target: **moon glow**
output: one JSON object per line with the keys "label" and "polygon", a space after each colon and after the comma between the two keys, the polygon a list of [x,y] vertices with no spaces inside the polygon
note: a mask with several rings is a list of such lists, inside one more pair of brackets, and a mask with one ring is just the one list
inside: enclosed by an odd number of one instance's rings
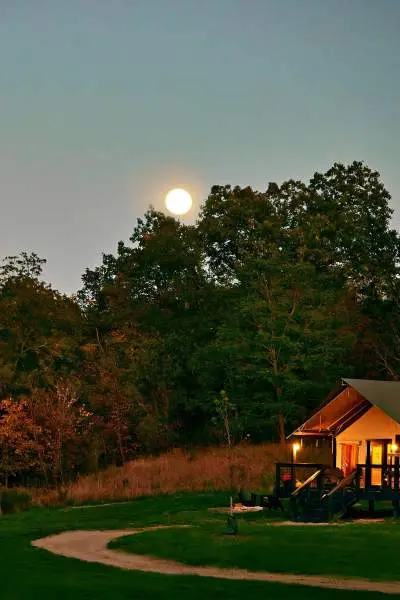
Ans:
{"label": "moon glow", "polygon": [[174,188],[168,192],[165,199],[165,203],[166,207],[172,214],[177,215],[183,215],[187,213],[191,209],[192,205],[192,198],[190,194],[185,190],[181,188]]}

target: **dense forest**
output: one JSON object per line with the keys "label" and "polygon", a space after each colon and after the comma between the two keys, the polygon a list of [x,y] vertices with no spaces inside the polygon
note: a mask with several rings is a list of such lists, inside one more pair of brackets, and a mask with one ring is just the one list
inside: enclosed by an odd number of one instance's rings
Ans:
{"label": "dense forest", "polygon": [[119,241],[116,254],[103,254],[102,264],[83,273],[82,288],[73,298],[60,293],[41,279],[44,260],[29,252],[4,259],[0,271],[0,476],[4,483],[58,483],[112,464],[122,464],[133,457],[178,446],[187,447],[226,442],[227,420],[231,442],[280,440],[322,401],[340,376],[395,379],[400,377],[400,296],[398,276],[400,238],[390,225],[391,216],[390,197],[378,174],[359,161],[348,165],[336,164],[325,173],[316,173],[308,183],[290,180],[279,185],[271,182],[264,193],[247,187],[213,186],[195,225],[186,225],[152,208],[138,221],[128,243]]}

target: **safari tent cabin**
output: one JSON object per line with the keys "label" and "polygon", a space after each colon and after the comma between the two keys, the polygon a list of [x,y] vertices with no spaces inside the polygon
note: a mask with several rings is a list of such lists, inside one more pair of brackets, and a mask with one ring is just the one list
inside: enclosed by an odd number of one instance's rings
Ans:
{"label": "safari tent cabin", "polygon": [[345,478],[354,472],[358,465],[369,466],[371,481],[366,482],[373,486],[381,486],[385,471],[382,466],[395,464],[400,454],[400,382],[395,382],[353,379],[343,379],[342,384],[333,391],[326,404],[289,436],[291,440],[300,444],[299,460],[304,440],[330,440],[332,449],[332,465],[340,469]]}
{"label": "safari tent cabin", "polygon": [[[326,521],[336,516],[345,515],[352,506],[363,500],[368,501],[369,509],[373,513],[375,502],[391,501],[394,515],[400,517],[400,382],[392,382],[354,379],[344,379],[332,392],[324,405],[303,424],[289,436],[293,451],[291,463],[277,463],[274,493],[278,498],[289,498],[292,516],[296,521]],[[321,464],[301,462],[302,451],[311,444],[324,445],[331,451],[330,464]]]}

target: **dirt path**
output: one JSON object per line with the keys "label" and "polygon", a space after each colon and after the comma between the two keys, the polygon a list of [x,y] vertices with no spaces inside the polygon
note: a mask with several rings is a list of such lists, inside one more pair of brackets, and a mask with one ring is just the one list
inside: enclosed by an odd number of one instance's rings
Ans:
{"label": "dirt path", "polygon": [[59,555],[121,568],[170,575],[193,575],[223,579],[275,582],[289,584],[346,590],[370,591],[391,594],[400,594],[400,582],[378,582],[365,579],[345,579],[332,576],[302,575],[282,573],[255,572],[242,569],[231,569],[207,566],[201,567],[187,565],[170,560],[159,559],[151,556],[130,554],[106,548],[108,543],[112,540],[125,535],[138,534],[142,532],[157,529],[153,527],[148,529],[97,531],[75,531],[62,533],[37,540],[32,542],[33,546],[44,549]]}

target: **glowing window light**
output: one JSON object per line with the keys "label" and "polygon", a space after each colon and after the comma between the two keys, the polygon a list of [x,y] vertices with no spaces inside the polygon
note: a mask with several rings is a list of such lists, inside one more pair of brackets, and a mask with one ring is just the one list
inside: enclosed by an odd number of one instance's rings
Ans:
{"label": "glowing window light", "polygon": [[295,462],[297,454],[301,447],[302,446],[298,443],[294,443],[292,447],[293,453],[293,459]]}

